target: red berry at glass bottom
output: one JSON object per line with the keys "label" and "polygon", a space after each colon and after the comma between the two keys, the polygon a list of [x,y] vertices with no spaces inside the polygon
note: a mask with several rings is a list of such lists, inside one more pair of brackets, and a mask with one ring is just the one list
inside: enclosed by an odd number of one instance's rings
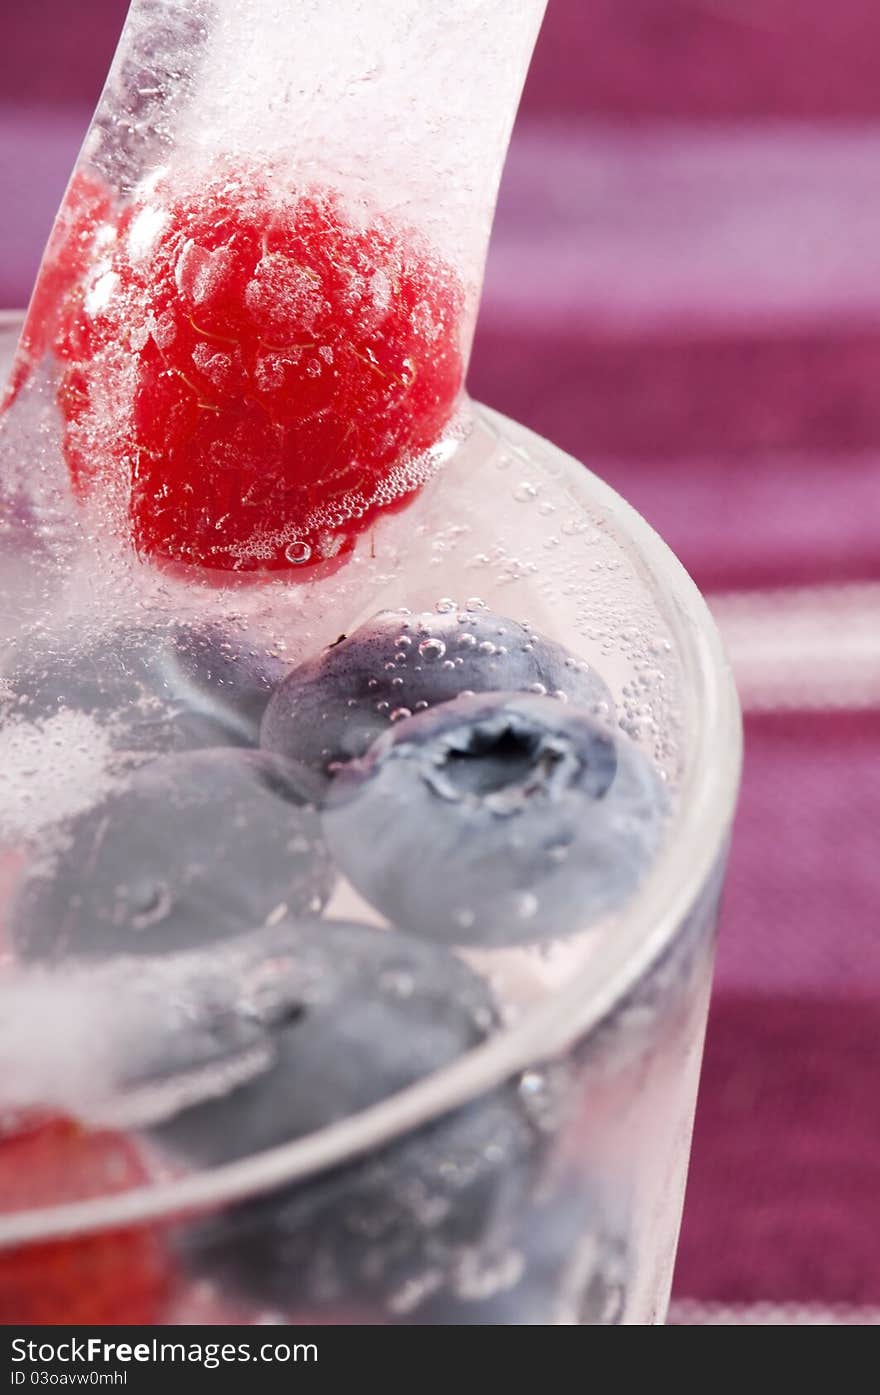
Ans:
{"label": "red berry at glass bottom", "polygon": [[[139,1324],[160,1321],[172,1278],[172,1266],[160,1235],[148,1227],[113,1230],[0,1250],[0,1324]],[[0,1194],[3,1212],[9,1214],[119,1193],[149,1181],[148,1172],[132,1140],[112,1131],[91,1131],[70,1120],[55,1117],[20,1121],[16,1131],[0,1134]]]}

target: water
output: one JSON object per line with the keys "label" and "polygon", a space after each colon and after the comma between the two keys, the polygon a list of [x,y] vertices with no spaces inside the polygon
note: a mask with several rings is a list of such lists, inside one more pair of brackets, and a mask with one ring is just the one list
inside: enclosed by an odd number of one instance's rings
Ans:
{"label": "water", "polygon": [[[498,663],[491,640],[476,640],[469,626],[474,617],[508,616],[563,646],[575,662],[598,674],[611,692],[596,714],[627,734],[661,774],[673,798],[682,759],[680,672],[667,623],[607,518],[587,505],[589,487],[579,467],[497,419],[479,415],[437,476],[399,512],[379,516],[350,559],[334,576],[303,588],[283,580],[227,588],[169,576],[94,531],[72,499],[48,509],[40,476],[26,506],[30,524],[23,546],[28,564],[15,567],[3,620],[28,612],[28,595],[48,598],[41,613],[7,636],[0,679],[3,764],[0,822],[6,848],[40,859],[65,838],[71,818],[122,789],[145,758],[199,746],[257,743],[244,721],[236,663],[265,678],[266,694],[284,673],[386,609],[455,618],[457,658]],[[543,985],[556,988],[590,954],[598,933],[523,949],[516,970],[499,962],[498,982]],[[233,654],[222,674],[214,650],[193,649],[202,671],[195,686],[167,658],[182,625],[190,635],[211,634]],[[415,618],[412,633],[401,633],[388,667],[405,673],[414,653],[424,667],[453,665],[444,639],[420,635]],[[410,708],[393,701],[402,678],[382,672],[376,710],[389,728],[410,716]],[[335,915],[362,904],[342,877],[331,895]],[[526,918],[530,903],[528,889],[521,898]]]}
{"label": "water", "polygon": [[[576,466],[495,418],[479,414],[457,428],[458,447],[403,511],[380,516],[336,575],[305,587],[274,579],[250,586],[203,585],[155,569],[84,520],[77,504],[33,489],[25,501],[29,566],[12,572],[16,589],[3,614],[27,616],[5,645],[0,820],[4,857],[19,869],[3,888],[7,908],[21,895],[22,877],[49,880],[76,858],[89,809],[114,810],[155,759],[193,760],[180,750],[251,750],[242,716],[239,664],[274,689],[282,675],[385,610],[413,612],[393,637],[393,656],[372,679],[383,694],[417,659],[425,672],[463,657],[476,665],[505,661],[503,636],[477,640],[472,632],[493,615],[512,618],[569,651],[573,672],[597,673],[609,689],[594,715],[634,743],[664,782],[671,824],[682,760],[680,668],[665,618],[603,510],[589,505],[589,482]],[[185,953],[91,962],[15,965],[9,946],[0,995],[0,1114],[40,1107],[141,1137],[149,1169],[158,1179],[182,1160],[154,1141],[181,1110],[231,1094],[268,1071],[274,1058],[272,1012],[253,995],[253,962],[272,998],[278,955],[264,937],[283,936],[291,913],[283,889],[260,898],[246,892],[234,902],[253,935]],[[368,1321],[635,1321],[656,1299],[657,1279],[631,1277],[622,1255],[634,1196],[646,1208],[645,1181],[587,1196],[571,1152],[582,1085],[576,1072],[567,1083],[551,1082],[544,1123],[534,1126],[547,1159],[491,1224],[481,1210],[471,1247],[439,1238],[431,1259],[415,1251],[379,1285],[352,1279],[346,1267],[351,1234],[333,1244],[330,1277],[315,1274],[287,1301],[283,1290],[228,1279],[228,1245],[208,1228],[189,1236],[191,1273],[213,1278],[214,1310],[250,1291],[244,1311],[347,1312],[354,1290]],[[626,907],[555,937],[529,942],[528,926],[540,899],[528,888],[518,893],[517,916],[527,933],[516,945],[466,944],[453,952],[488,985],[496,1027],[509,1024],[587,965]],[[324,916],[382,929],[388,919],[334,867],[314,906]],[[123,935],[133,894],[148,936],[181,895],[175,885],[132,890],[126,864],[112,902]],[[694,1069],[662,1067],[655,1063],[661,1153],[674,1095],[688,1120]],[[168,656],[169,645],[206,630],[234,657],[219,676],[214,648],[196,669]],[[449,1200],[418,1162],[418,1215],[448,1214]],[[539,1066],[518,1087],[537,1119],[548,1084]],[[374,707],[387,732],[410,720],[410,709],[378,697]],[[662,993],[633,1040],[655,1041],[667,1011]],[[183,1321],[196,1309],[186,1286],[161,1313]],[[272,1228],[308,1234],[312,1220],[281,1211]],[[388,1219],[392,1238],[421,1224],[408,1212]],[[600,1158],[624,1127],[618,1119],[591,1148]],[[642,1104],[632,1125],[640,1150],[651,1135]],[[105,668],[119,636],[126,636],[121,675]],[[253,1215],[254,1255],[265,1254],[265,1219]],[[96,654],[100,682],[79,692],[71,674],[93,674]],[[420,893],[428,902],[448,895],[445,885],[427,880]],[[431,615],[461,638],[447,641],[431,634]],[[529,1195],[529,1234],[512,1224]],[[219,829],[236,813],[229,801],[215,808]],[[35,689],[28,693],[28,659],[40,655]],[[570,1237],[584,1226],[582,1249],[569,1254]],[[591,1189],[611,1164],[593,1161]],[[473,939],[467,912],[460,916],[462,939]],[[185,855],[171,875],[187,880]],[[426,1069],[436,1062],[431,1045],[424,1045]],[[358,1182],[375,1199],[377,1180]],[[365,1250],[377,1264],[378,1239]],[[657,1230],[650,1214],[637,1225]]]}

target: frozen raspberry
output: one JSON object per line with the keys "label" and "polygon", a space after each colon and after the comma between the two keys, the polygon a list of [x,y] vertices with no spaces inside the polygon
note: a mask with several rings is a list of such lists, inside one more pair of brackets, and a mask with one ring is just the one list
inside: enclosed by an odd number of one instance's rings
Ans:
{"label": "frozen raspberry", "polygon": [[94,256],[95,246],[105,229],[112,238],[112,196],[96,175],[81,166],[75,173],[69,185],[48,242],[23,329],[3,405],[4,410],[15,400],[37,363],[56,340],[62,312],[68,317]]}
{"label": "frozen raspberry", "polygon": [[66,421],[66,454],[77,491],[122,501],[136,548],[145,555],[207,567],[245,571],[287,568],[307,577],[338,563],[380,508],[396,505],[428,476],[424,452],[436,442],[453,411],[464,371],[460,346],[463,295],[457,276],[414,234],[380,218],[356,227],[333,191],[313,189],[290,191],[272,169],[223,169],[206,176],[165,176],[138,196],[119,221],[116,241],[66,318],[55,350],[66,363],[58,396]]}
{"label": "frozen raspberry", "polygon": [[[171,1272],[162,1243],[154,1231],[137,1227],[0,1250],[0,1324],[146,1324],[161,1321]],[[131,1141],[113,1132],[88,1132],[73,1122],[52,1118],[22,1123],[14,1134],[0,1135],[0,1214],[32,1209],[125,1191],[148,1179]]]}

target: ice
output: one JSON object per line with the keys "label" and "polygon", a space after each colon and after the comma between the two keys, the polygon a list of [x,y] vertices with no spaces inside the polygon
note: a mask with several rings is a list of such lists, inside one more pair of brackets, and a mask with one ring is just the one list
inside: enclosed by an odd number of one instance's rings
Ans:
{"label": "ice", "polygon": [[223,0],[133,0],[126,22],[125,32],[86,143],[104,171],[122,192],[128,192],[143,173],[144,164],[155,164],[173,143],[180,116],[188,104],[204,55],[206,32]]}
{"label": "ice", "polygon": [[322,991],[308,967],[293,961],[284,925],[266,927],[205,951],[131,959],[121,956],[96,966],[65,965],[57,969],[16,969],[0,975],[0,1114],[34,1108],[56,1110],[91,1123],[131,1126],[152,1123],[175,1113],[185,1105],[220,1094],[265,1068],[272,1058],[271,1029],[302,997]]}
{"label": "ice", "polygon": [[[84,158],[124,196],[160,166],[182,157],[208,163],[220,155],[279,158],[298,184],[329,183],[343,191],[353,215],[365,215],[372,206],[419,225],[462,271],[475,302],[502,162],[519,92],[546,0],[521,0],[513,23],[506,0],[383,0],[300,0],[293,18],[287,0],[134,0],[121,44],[84,148]],[[129,230],[133,244],[147,246],[156,229],[149,219]],[[371,289],[379,305],[389,288],[381,283]]]}
{"label": "ice", "polygon": [[100,802],[112,789],[118,778],[113,765],[113,750],[109,732],[90,715],[68,709],[37,723],[14,718],[0,725],[0,841],[14,845],[22,841],[35,842],[50,829]]}
{"label": "ice", "polygon": [[[509,22],[508,0],[440,0],[428,6],[417,0],[302,0],[294,25],[286,0],[241,0],[236,4],[217,4],[206,23],[204,45],[196,51],[190,101],[182,117],[181,144],[210,156],[218,150],[264,150],[283,157],[300,177],[342,185],[354,205],[370,206],[378,197],[384,210],[418,223],[475,284],[481,276],[488,228],[518,90],[544,8],[544,0],[521,0],[515,24]],[[267,47],[264,32],[271,25],[275,42]]]}

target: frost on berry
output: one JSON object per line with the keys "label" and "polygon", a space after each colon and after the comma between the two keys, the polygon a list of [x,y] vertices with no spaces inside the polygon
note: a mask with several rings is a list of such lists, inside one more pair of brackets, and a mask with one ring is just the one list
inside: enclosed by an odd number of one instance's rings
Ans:
{"label": "frost on berry", "polygon": [[80,287],[91,266],[97,245],[108,236],[112,238],[112,197],[102,182],[84,167],[75,172],[67,190],[48,242],[22,332],[2,408],[8,408],[19,394],[58,333],[60,314],[81,293]]}

